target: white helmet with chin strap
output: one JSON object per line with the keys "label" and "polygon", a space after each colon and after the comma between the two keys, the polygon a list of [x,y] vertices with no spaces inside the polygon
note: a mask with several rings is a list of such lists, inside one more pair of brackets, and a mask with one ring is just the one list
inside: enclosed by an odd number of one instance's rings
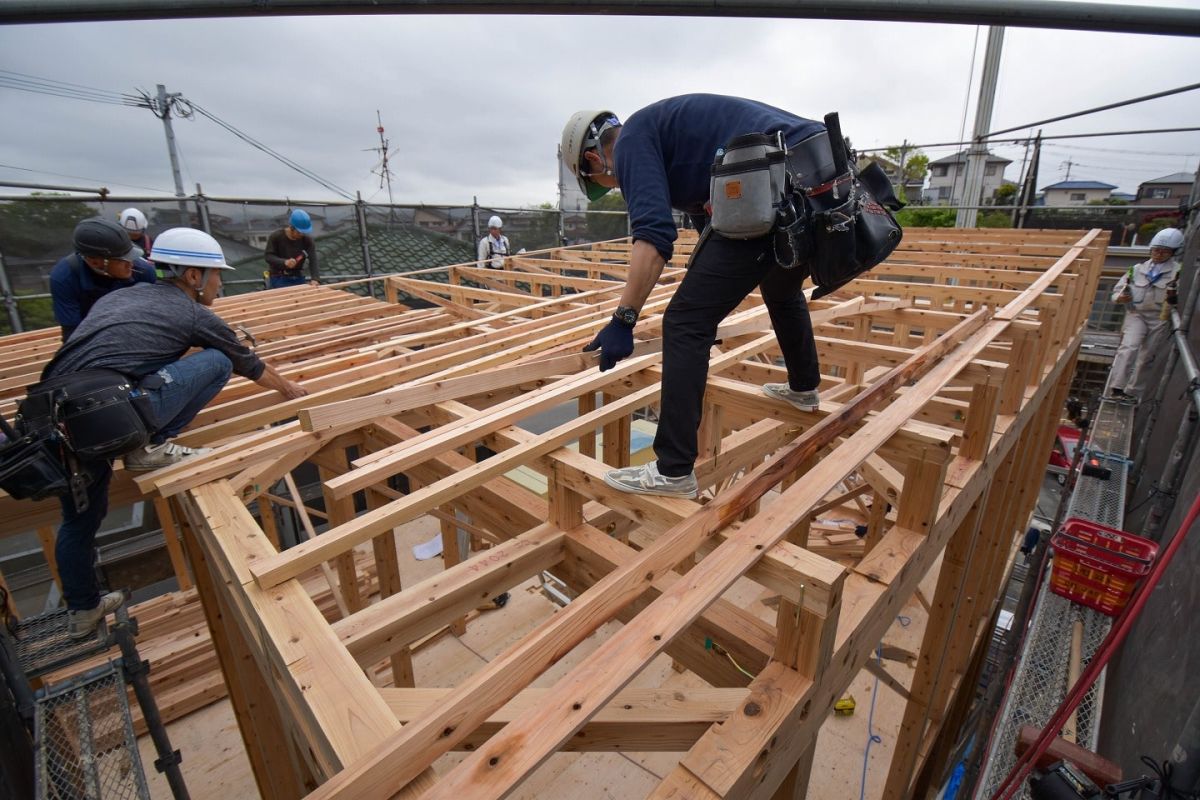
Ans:
{"label": "white helmet with chin strap", "polygon": [[582,162],[583,154],[588,150],[598,146],[603,133],[610,128],[620,127],[621,123],[614,113],[608,110],[582,110],[574,113],[569,119],[563,131],[561,145],[561,156],[566,166],[577,179],[581,189],[590,200],[594,201],[605,195],[610,190],[588,179],[588,173],[583,169]]}
{"label": "white helmet with chin strap", "polygon": [[1182,232],[1175,228],[1164,228],[1155,234],[1150,243],[1150,248],[1160,247],[1177,250],[1184,246],[1184,237]]}
{"label": "white helmet with chin strap", "polygon": [[487,224],[489,228],[503,228],[503,223],[501,219],[498,215],[492,215],[489,219]]}
{"label": "white helmet with chin strap", "polygon": [[190,267],[205,269],[233,270],[234,268],[226,263],[221,247],[212,236],[202,231],[190,228],[172,228],[162,233],[155,241],[151,258],[159,272],[165,277],[181,277],[186,269]]}
{"label": "white helmet with chin strap", "polygon": [[125,229],[131,233],[142,233],[147,227],[147,220],[145,216],[139,209],[131,207],[122,211],[119,217],[119,222]]}

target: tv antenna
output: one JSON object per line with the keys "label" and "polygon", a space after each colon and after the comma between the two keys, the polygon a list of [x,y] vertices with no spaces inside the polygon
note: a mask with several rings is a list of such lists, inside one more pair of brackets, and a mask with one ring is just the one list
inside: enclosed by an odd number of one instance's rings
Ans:
{"label": "tv antenna", "polygon": [[367,149],[380,154],[380,161],[371,172],[380,176],[380,189],[386,185],[389,201],[389,221],[395,222],[394,204],[392,190],[392,173],[389,166],[389,140],[385,138],[385,131],[379,110],[377,110],[377,131],[380,141],[380,147]]}

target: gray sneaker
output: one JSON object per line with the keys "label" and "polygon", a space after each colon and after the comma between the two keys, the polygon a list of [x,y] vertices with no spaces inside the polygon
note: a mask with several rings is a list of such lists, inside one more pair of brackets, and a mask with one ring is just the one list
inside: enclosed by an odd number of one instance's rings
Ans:
{"label": "gray sneaker", "polygon": [[658,471],[656,462],[651,462],[645,465],[612,470],[605,474],[605,482],[610,486],[624,492],[648,495],[693,498],[698,496],[698,486],[694,470],[684,477],[672,477],[661,475]]}
{"label": "gray sneaker", "polygon": [[123,456],[124,469],[131,471],[151,471],[175,464],[186,458],[211,452],[213,448],[192,448],[168,442],[156,445],[148,445]]}
{"label": "gray sneaker", "polygon": [[68,611],[68,636],[73,639],[83,639],[93,634],[99,624],[106,615],[114,611],[126,601],[122,592],[110,592],[102,596],[98,605],[92,609]]}
{"label": "gray sneaker", "polygon": [[762,386],[764,393],[772,397],[783,400],[803,411],[816,411],[819,407],[819,394],[817,390],[799,391],[792,390],[787,383],[769,383]]}

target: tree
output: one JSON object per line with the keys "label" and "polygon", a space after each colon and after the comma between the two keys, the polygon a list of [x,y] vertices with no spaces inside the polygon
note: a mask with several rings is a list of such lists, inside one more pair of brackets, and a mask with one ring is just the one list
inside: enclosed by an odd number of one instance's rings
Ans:
{"label": "tree", "polygon": [[[903,176],[905,184],[921,181],[922,183],[928,170],[929,157],[918,149],[903,149]],[[883,156],[898,167],[900,166],[902,157],[902,148],[898,146],[891,146],[884,151]]]}
{"label": "tree", "polygon": [[71,251],[73,230],[78,222],[96,215],[96,211],[84,202],[58,193],[34,193],[35,197],[62,197],[62,200],[17,200],[0,205],[0,242],[3,246],[6,257],[46,259],[56,260]]}
{"label": "tree", "polygon": [[895,215],[901,227],[954,227],[956,219],[956,211],[948,208],[920,207],[910,207],[899,210]]}
{"label": "tree", "polygon": [[589,212],[625,212],[621,214],[606,213],[602,214],[595,214],[589,213],[587,224],[588,237],[593,241],[600,241],[628,236],[628,228],[627,205],[619,190],[613,190],[597,200],[590,202],[588,208]]}
{"label": "tree", "polygon": [[997,205],[1011,205],[1018,192],[1018,187],[1016,183],[1005,183],[996,189],[993,195]]}

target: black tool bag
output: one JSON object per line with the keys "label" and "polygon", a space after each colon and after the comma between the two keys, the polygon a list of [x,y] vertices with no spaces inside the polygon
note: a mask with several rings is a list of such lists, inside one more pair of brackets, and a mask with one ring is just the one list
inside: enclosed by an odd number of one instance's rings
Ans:
{"label": "black tool bag", "polygon": [[131,397],[134,387],[129,378],[117,371],[106,369],[90,369],[55,377],[29,387],[27,396],[19,407],[19,430],[24,434],[38,434],[53,429],[61,433],[66,445],[73,454],[83,460],[111,459],[125,454],[145,445],[149,440],[152,429],[152,417],[146,396]]}
{"label": "black tool bag", "polygon": [[60,439],[54,436],[36,435],[20,435],[0,418],[0,426],[5,440],[0,446],[0,488],[15,499],[21,500],[25,499],[40,500],[51,496],[71,493],[71,473]]}
{"label": "black tool bag", "polygon": [[813,295],[814,300],[830,293],[881,262],[899,245],[903,234],[900,227],[889,209],[898,210],[901,206],[882,170],[874,163],[859,172],[848,159],[837,113],[825,116],[836,177],[817,186],[803,187],[802,191],[813,234],[810,275],[817,288]]}

